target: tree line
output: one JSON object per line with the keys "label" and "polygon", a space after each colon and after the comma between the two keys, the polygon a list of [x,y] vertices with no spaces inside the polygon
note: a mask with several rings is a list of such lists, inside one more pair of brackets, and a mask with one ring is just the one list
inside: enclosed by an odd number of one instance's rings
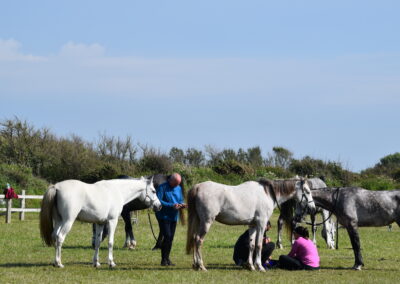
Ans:
{"label": "tree line", "polygon": [[122,138],[100,134],[96,142],[88,142],[75,135],[67,137],[58,137],[47,128],[37,128],[27,122],[16,118],[0,121],[0,165],[17,165],[21,168],[28,169],[34,176],[42,178],[51,183],[68,179],[78,179],[89,183],[104,179],[114,178],[120,174],[135,176],[176,171],[182,172],[188,182],[194,182],[202,178],[207,179],[216,178],[223,181],[227,180],[233,183],[262,177],[275,178],[289,178],[295,176],[323,177],[330,186],[345,186],[356,185],[376,190],[399,188],[400,182],[400,153],[395,153],[384,157],[374,166],[359,173],[355,173],[345,169],[340,162],[332,161],[326,161],[308,156],[298,159],[294,158],[294,154],[288,149],[279,146],[273,147],[272,151],[263,156],[261,146],[256,146],[237,150],[229,148],[221,149],[208,145],[202,149],[192,148],[182,149],[178,147],[172,147],[167,153],[150,146],[134,142],[133,138],[129,136]]}

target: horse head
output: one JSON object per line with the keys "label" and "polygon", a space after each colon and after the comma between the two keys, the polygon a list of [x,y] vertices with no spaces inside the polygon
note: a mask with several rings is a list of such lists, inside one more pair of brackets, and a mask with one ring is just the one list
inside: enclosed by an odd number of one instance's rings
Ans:
{"label": "horse head", "polygon": [[153,183],[153,177],[150,179],[146,179],[142,177],[141,179],[145,180],[146,184],[145,194],[144,199],[144,203],[150,207],[152,207],[154,211],[160,211],[162,206],[156,194],[156,190]]}
{"label": "horse head", "polygon": [[297,180],[295,187],[296,187],[296,201],[297,201],[295,214],[296,212],[296,218],[301,218],[307,211],[311,212],[315,212],[316,208],[315,204],[312,197],[311,190],[309,184],[306,179],[301,178],[298,182]]}

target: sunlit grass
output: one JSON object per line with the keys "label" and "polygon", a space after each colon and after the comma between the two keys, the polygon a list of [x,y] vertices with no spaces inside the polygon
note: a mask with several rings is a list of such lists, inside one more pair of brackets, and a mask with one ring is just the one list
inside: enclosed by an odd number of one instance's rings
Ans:
{"label": "sunlit grass", "polygon": [[[192,257],[184,253],[186,238],[186,228],[178,225],[171,257],[176,266],[171,268],[160,267],[160,251],[151,251],[154,241],[147,219],[147,214],[143,211],[139,218],[139,225],[134,228],[139,247],[133,251],[123,249],[124,234],[121,220],[117,230],[114,256],[117,267],[111,271],[106,265],[107,245],[103,242],[100,254],[102,267],[98,269],[93,268],[91,262],[93,254],[91,247],[91,224],[76,222],[73,227],[64,244],[62,259],[65,269],[57,269],[51,266],[54,256],[54,248],[43,247],[39,234],[37,214],[26,214],[26,221],[20,222],[15,214],[11,224],[0,223],[0,283],[120,283],[248,283],[252,282],[291,283],[313,283],[317,282],[346,283],[397,283],[400,273],[400,255],[397,248],[400,240],[400,230],[396,225],[391,233],[385,228],[361,228],[360,230],[365,266],[362,271],[353,271],[349,269],[355,262],[349,239],[345,230],[339,229],[339,250],[327,250],[318,231],[318,242],[322,270],[317,272],[272,270],[265,273],[251,272],[235,267],[232,260],[233,246],[237,238],[246,228],[245,226],[227,226],[215,223],[206,237],[203,253],[204,259],[208,272],[198,272],[191,269]],[[289,240],[285,237],[285,250],[275,250],[274,258],[289,251]],[[274,226],[269,235],[276,240],[276,227]],[[157,224],[152,215],[153,225]],[[275,214],[272,223],[277,219]]]}

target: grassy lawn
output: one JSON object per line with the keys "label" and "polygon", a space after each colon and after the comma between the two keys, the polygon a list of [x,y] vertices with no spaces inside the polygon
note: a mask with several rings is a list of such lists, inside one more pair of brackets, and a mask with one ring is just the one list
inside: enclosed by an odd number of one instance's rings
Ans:
{"label": "grassy lawn", "polygon": [[[292,272],[280,270],[270,270],[265,273],[251,272],[235,267],[232,260],[233,246],[237,238],[246,228],[245,226],[228,226],[214,223],[210,232],[206,237],[203,254],[208,272],[199,272],[191,270],[192,256],[185,254],[186,228],[178,225],[172,252],[171,258],[177,265],[172,268],[160,267],[160,251],[151,251],[154,241],[147,219],[147,212],[142,212],[139,218],[139,225],[135,226],[135,233],[138,243],[137,250],[131,251],[122,248],[124,239],[123,224],[121,219],[117,229],[116,242],[114,249],[114,257],[117,267],[111,270],[105,265],[107,253],[106,243],[102,244],[100,255],[102,267],[97,270],[90,265],[93,254],[91,247],[91,224],[76,222],[66,239],[62,252],[63,269],[56,269],[51,266],[54,256],[54,249],[42,246],[38,226],[38,214],[32,213],[26,215],[26,221],[18,221],[17,214],[13,215],[12,224],[6,224],[1,215],[0,230],[0,283],[136,283],[244,283],[259,282],[282,283],[398,283],[400,276],[400,254],[398,248],[400,237],[400,229],[395,225],[392,232],[388,232],[386,228],[361,228],[360,232],[365,266],[361,272],[349,269],[354,263],[353,253],[346,230],[339,229],[339,250],[327,250],[318,230],[318,243],[322,269],[316,272],[300,271]],[[289,252],[289,242],[286,236],[285,241],[286,249],[273,251],[273,259],[281,255]],[[272,221],[273,227],[269,235],[276,240],[276,214]],[[153,224],[157,223],[152,215]]]}

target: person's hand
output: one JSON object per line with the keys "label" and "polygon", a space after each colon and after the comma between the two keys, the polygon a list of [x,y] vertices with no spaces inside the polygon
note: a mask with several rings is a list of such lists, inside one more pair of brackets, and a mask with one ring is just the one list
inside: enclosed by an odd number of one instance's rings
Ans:
{"label": "person's hand", "polygon": [[173,205],[174,209],[178,210],[179,209],[181,208],[181,204],[176,203],[176,204]]}
{"label": "person's hand", "polygon": [[179,204],[182,206],[180,208],[184,209],[182,208],[187,208],[189,206],[186,204]]}

